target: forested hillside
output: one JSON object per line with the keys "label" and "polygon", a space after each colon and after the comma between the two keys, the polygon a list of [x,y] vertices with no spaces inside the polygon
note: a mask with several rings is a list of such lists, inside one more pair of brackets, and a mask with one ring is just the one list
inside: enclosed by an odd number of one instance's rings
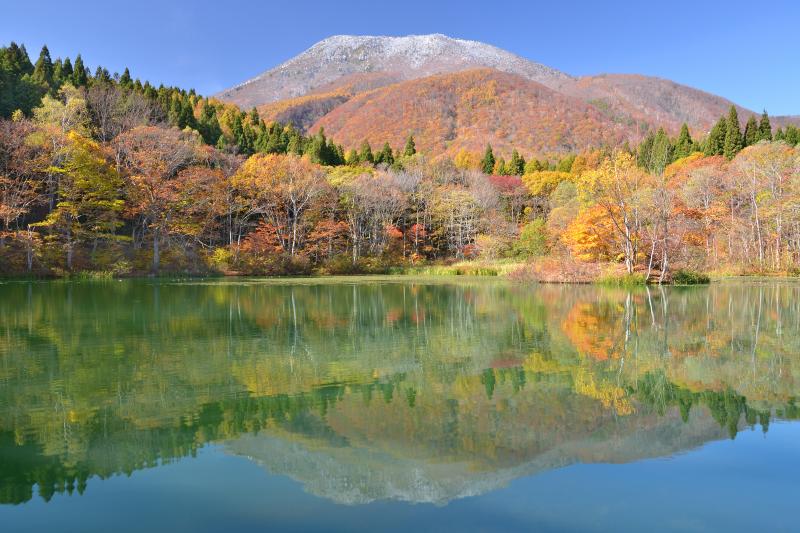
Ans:
{"label": "forested hillside", "polygon": [[[7,275],[69,275],[82,272],[122,275],[171,272],[265,274],[375,272],[388,268],[466,259],[531,261],[530,276],[549,280],[553,270],[574,272],[573,279],[620,271],[664,282],[682,270],[795,273],[800,265],[800,135],[794,126],[774,129],[769,116],[741,116],[733,105],[703,137],[685,125],[674,135],[670,127],[639,131],[640,143],[595,108],[512,74],[483,69],[425,78],[354,95],[327,115],[310,136],[279,122],[265,121],[257,109],[245,110],[177,88],[157,86],[98,67],[92,74],[80,57],[53,60],[45,46],[34,64],[24,47],[12,44],[0,50],[0,272]],[[339,109],[359,118],[359,135],[343,132]],[[399,118],[398,112],[414,126],[400,136],[385,126]],[[559,145],[561,152],[547,152],[540,139]],[[506,107],[530,109],[527,115],[508,113]]]}

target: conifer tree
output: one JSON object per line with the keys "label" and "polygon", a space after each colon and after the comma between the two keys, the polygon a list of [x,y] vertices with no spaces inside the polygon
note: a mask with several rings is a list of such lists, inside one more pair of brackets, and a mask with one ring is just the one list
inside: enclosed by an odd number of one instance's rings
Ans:
{"label": "conifer tree", "polygon": [[62,69],[62,74],[64,81],[72,82],[73,74],[74,74],[73,67],[71,61],[68,56],[63,62]]}
{"label": "conifer tree", "polygon": [[375,161],[373,151],[372,153],[371,147],[368,141],[364,140],[361,146],[359,153],[359,157],[362,162],[367,162],[373,165]]}
{"label": "conifer tree", "polygon": [[745,127],[744,136],[744,146],[750,146],[756,144],[760,139],[760,132],[758,124],[756,120],[755,116],[751,115],[748,120]]}
{"label": "conifer tree", "polygon": [[85,65],[80,54],[78,54],[75,60],[73,71],[73,84],[77,87],[86,86],[88,82]]}
{"label": "conifer tree", "polygon": [[729,110],[728,117],[726,123],[726,131],[724,143],[723,154],[729,160],[733,159],[738,152],[743,148],[743,141],[737,112],[735,106],[732,105]]}
{"label": "conifer tree", "polygon": [[640,144],[638,149],[637,158],[637,166],[648,170],[651,166],[653,146],[655,141],[655,136],[651,130]]}
{"label": "conifer tree", "polygon": [[415,141],[414,140],[413,135],[409,135],[406,142],[403,153],[403,157],[409,157],[415,155],[416,153]]}
{"label": "conifer tree", "polygon": [[765,109],[762,114],[759,126],[759,140],[763,140],[772,141],[772,129],[768,114]]}
{"label": "conifer tree", "polygon": [[674,158],[678,159],[686,157],[692,153],[694,149],[694,143],[689,133],[688,125],[684,122],[682,125],[678,138],[676,141],[674,151]]}
{"label": "conifer tree", "polygon": [[524,174],[525,168],[525,161],[524,159],[515,148],[512,152],[512,156],[508,168],[510,174],[516,175],[520,176]]}
{"label": "conifer tree", "polygon": [[491,145],[488,143],[483,157],[481,161],[481,170],[486,174],[492,174],[496,162]]}
{"label": "conifer tree", "polygon": [[39,57],[34,65],[33,78],[36,82],[51,90],[54,87],[53,82],[53,75],[54,67],[49,52],[48,48],[46,45],[42,47]]}
{"label": "conifer tree", "polygon": [[649,167],[644,167],[650,172],[658,175],[662,174],[666,166],[672,161],[673,153],[673,147],[669,138],[663,128],[659,128],[654,138],[652,148]]}
{"label": "conifer tree", "polygon": [[784,139],[784,134],[783,129],[779,127],[774,136],[774,140],[777,141],[783,141]]}
{"label": "conifer tree", "polygon": [[123,74],[120,76],[119,83],[122,87],[129,87],[132,83],[132,81],[129,69],[126,67],[124,70]]}
{"label": "conifer tree", "polygon": [[505,159],[501,157],[497,161],[494,169],[493,170],[494,175],[507,175],[507,169]]}
{"label": "conifer tree", "polygon": [[376,163],[381,163],[385,164],[390,165],[394,164],[394,156],[391,147],[387,141],[381,150],[378,154],[376,158]]}
{"label": "conifer tree", "polygon": [[727,129],[727,122],[725,118],[721,117],[711,130],[707,139],[704,153],[708,156],[721,155],[724,153],[724,148]]}

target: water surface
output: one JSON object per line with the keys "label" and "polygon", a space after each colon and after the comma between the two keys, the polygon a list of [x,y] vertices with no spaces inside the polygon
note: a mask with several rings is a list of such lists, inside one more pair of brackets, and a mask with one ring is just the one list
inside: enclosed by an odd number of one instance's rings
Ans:
{"label": "water surface", "polygon": [[214,281],[15,282],[0,284],[0,520],[4,531],[135,531],[143,529],[178,531],[373,531],[377,530],[546,531],[702,531],[797,530],[800,460],[800,284],[732,281],[707,287],[621,290],[582,286],[521,286],[490,280],[358,279]]}

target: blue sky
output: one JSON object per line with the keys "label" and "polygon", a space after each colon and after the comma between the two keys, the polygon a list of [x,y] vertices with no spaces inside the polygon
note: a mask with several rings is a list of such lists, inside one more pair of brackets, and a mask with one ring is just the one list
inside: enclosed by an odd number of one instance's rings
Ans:
{"label": "blue sky", "polygon": [[438,33],[487,42],[574,75],[603,73],[639,73],[664,77],[720,95],[755,110],[767,109],[771,114],[800,114],[800,2],[781,1],[643,2],[561,0],[548,2],[403,0],[394,2],[346,0],[253,1],[227,0],[180,2],[137,0],[123,2],[66,0],[18,1],[4,0],[0,22],[0,42],[24,42],[33,57],[46,42],[54,57],[81,53],[92,70],[99,63],[113,71],[129,66],[133,75],[153,82],[192,87],[206,95],[240,82],[297,54],[323,38],[336,34],[396,35]]}

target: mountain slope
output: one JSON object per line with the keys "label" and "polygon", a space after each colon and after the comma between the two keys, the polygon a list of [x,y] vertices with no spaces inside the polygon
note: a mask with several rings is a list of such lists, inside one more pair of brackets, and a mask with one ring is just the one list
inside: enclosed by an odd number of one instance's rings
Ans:
{"label": "mountain slope", "polygon": [[452,38],[438,34],[430,35],[398,37],[362,36],[334,36],[319,42],[301,54],[280,65],[217,95],[221,99],[247,108],[283,99],[301,96],[321,86],[327,85],[351,74],[380,72],[392,73],[395,80],[408,80],[436,74],[460,71],[480,67],[490,67],[505,72],[514,73],[547,85],[566,80],[570,77],[556,70],[528,60],[488,44]]}
{"label": "mountain slope", "polygon": [[[668,80],[650,76],[619,74],[603,74],[566,80],[558,85],[557,89],[564,93],[591,103],[611,116],[641,124],[664,126],[667,130],[676,132],[685,121],[696,132],[707,132],[720,117],[726,114],[732,102],[721,97]],[[752,112],[740,106],[736,106],[741,117],[747,117]]]}
{"label": "mountain slope", "polygon": [[312,133],[323,127],[328,134],[346,146],[357,146],[366,138],[375,148],[388,141],[394,147],[400,147],[408,134],[413,133],[418,145],[433,155],[445,153],[452,155],[463,149],[479,153],[489,142],[502,153],[509,153],[513,147],[524,149],[525,153],[579,150],[587,147],[620,142],[636,133],[627,126],[611,120],[595,108],[582,101],[556,92],[543,85],[520,76],[489,69],[478,69],[403,82],[356,95],[324,116],[311,129]]}

